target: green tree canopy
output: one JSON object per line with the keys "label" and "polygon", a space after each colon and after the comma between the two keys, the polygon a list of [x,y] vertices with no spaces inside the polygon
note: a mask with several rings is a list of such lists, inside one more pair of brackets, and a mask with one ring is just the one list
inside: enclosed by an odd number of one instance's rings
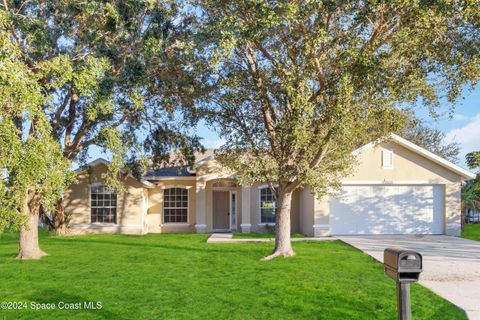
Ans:
{"label": "green tree canopy", "polygon": [[[140,175],[145,168],[145,155],[168,162],[168,152],[180,144],[183,150],[202,148],[197,137],[189,134],[190,127],[199,118],[194,103],[197,96],[202,94],[202,59],[192,59],[191,34],[191,24],[187,12],[179,7],[176,1],[30,1],[11,1],[5,0],[0,3],[0,29],[5,37],[12,43],[11,49],[18,65],[29,71],[18,74],[7,71],[3,85],[17,94],[22,94],[11,85],[21,75],[30,83],[36,83],[35,91],[39,98],[40,108],[34,113],[11,114],[20,133],[33,123],[40,136],[30,141],[40,141],[38,147],[49,148],[60,148],[60,153],[52,151],[45,161],[53,161],[56,156],[59,165],[68,160],[84,163],[90,146],[100,147],[111,154],[111,163],[105,179],[110,188],[119,189],[123,187],[118,178],[125,165],[130,165],[135,173]],[[37,238],[34,212],[32,210],[26,228],[21,228],[21,244],[27,245],[29,238],[35,243]],[[157,135],[159,131],[172,133],[169,141],[158,140],[148,137]],[[43,185],[28,183],[31,190],[41,198]],[[64,226],[63,210],[59,209],[55,218],[59,226]],[[189,151],[181,161],[191,163],[193,151]],[[41,255],[38,245],[31,251],[33,257]],[[57,208],[61,208],[61,192],[57,191]],[[34,177],[44,174],[40,166]],[[15,158],[16,165],[23,165],[20,159]],[[37,121],[43,125],[39,132]],[[31,156],[45,156],[42,152]],[[40,206],[33,206],[33,210],[39,210]],[[159,157],[155,152],[164,152]],[[38,202],[45,205],[46,199]],[[29,256],[25,251],[22,257]]]}
{"label": "green tree canopy", "polygon": [[385,137],[389,132],[400,130],[406,120],[401,107],[419,104],[434,109],[443,97],[453,104],[459,96],[463,85],[476,85],[480,72],[480,7],[476,1],[264,1],[221,1],[199,0],[193,2],[198,8],[203,32],[208,43],[201,46],[211,61],[212,75],[210,82],[215,89],[205,102],[205,107],[227,143],[221,152],[220,160],[236,172],[244,182],[265,181],[278,188],[276,225],[277,235],[274,256],[293,254],[290,244],[289,200],[293,191],[300,187],[309,187],[319,196],[340,185],[340,179],[351,170],[355,162],[351,152],[360,144]]}
{"label": "green tree canopy", "polygon": [[[52,137],[49,122],[43,111],[45,97],[39,84],[39,76],[22,63],[19,48],[15,42],[11,40],[10,34],[4,30],[0,29],[0,166],[1,173],[0,186],[0,232],[7,227],[16,230],[20,229],[28,220],[29,215],[34,214],[40,205],[50,208],[54,206],[66,186],[73,181],[74,177],[70,170],[70,162],[62,156],[62,151],[58,142]],[[6,19],[5,13],[0,11],[0,23]],[[48,69],[48,62],[41,66]],[[40,74],[44,69],[39,69]]]}
{"label": "green tree canopy", "polygon": [[406,124],[398,133],[402,137],[420,146],[441,157],[453,162],[457,162],[460,151],[460,144],[456,142],[445,142],[446,134],[440,130],[427,125],[425,121],[411,115]]}
{"label": "green tree canopy", "polygon": [[468,166],[472,169],[480,169],[480,151],[473,151],[475,152],[471,152],[466,155],[466,162]]}
{"label": "green tree canopy", "polygon": [[142,143],[152,133],[162,130],[175,131],[179,138],[190,143],[193,148],[199,148],[198,137],[188,135],[188,128],[199,118],[194,106],[194,98],[202,92],[201,76],[196,72],[201,70],[201,60],[192,60],[192,48],[189,39],[191,34],[189,17],[182,13],[175,1],[4,1],[3,6],[7,18],[3,22],[3,27],[17,45],[21,59],[38,77],[45,99],[44,113],[50,122],[52,133],[62,147],[64,157],[83,163],[90,146],[98,146],[112,153],[111,177],[110,184],[114,187],[121,187],[113,178],[126,163],[133,164],[140,154],[152,155],[152,151],[169,151],[168,147],[154,148],[151,141],[146,146]]}

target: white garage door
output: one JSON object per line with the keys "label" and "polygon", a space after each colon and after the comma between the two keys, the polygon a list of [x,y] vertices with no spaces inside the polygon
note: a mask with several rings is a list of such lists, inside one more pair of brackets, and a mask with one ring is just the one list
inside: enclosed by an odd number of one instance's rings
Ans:
{"label": "white garage door", "polygon": [[443,224],[444,200],[443,187],[439,185],[419,186],[395,185],[393,186],[344,186],[340,192],[330,200],[330,227],[332,235],[375,234],[444,234]]}

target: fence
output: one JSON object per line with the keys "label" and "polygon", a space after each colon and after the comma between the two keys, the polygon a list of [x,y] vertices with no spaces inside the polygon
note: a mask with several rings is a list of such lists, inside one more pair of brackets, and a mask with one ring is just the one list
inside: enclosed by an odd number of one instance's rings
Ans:
{"label": "fence", "polygon": [[467,223],[480,223],[480,211],[478,211],[471,209],[466,209],[464,213],[464,222]]}

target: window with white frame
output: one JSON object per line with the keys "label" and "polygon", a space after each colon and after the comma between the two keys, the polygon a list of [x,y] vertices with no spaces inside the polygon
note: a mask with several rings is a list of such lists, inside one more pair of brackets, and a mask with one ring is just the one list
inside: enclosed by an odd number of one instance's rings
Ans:
{"label": "window with white frame", "polygon": [[188,223],[188,190],[185,188],[173,187],[175,188],[168,188],[164,190],[164,197],[163,220],[164,223]]}
{"label": "window with white frame", "polygon": [[393,168],[393,151],[389,150],[382,150],[382,167],[385,168],[389,169]]}
{"label": "window with white frame", "polygon": [[117,194],[109,190],[106,186],[102,185],[91,186],[91,223],[116,223],[117,209]]}
{"label": "window with white frame", "polygon": [[275,196],[272,190],[268,187],[260,188],[260,222],[263,224],[275,223],[276,205]]}

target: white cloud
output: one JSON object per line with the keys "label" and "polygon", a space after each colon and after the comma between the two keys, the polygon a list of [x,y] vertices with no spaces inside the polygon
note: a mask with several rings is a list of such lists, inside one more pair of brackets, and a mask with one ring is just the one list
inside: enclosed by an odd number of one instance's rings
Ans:
{"label": "white cloud", "polygon": [[465,126],[458,128],[452,130],[447,133],[446,138],[447,142],[456,142],[460,143],[461,147],[460,153],[459,157],[463,164],[466,154],[472,151],[480,151],[480,114],[476,114]]}
{"label": "white cloud", "polygon": [[461,114],[454,114],[453,117],[454,120],[459,121],[467,120],[469,118],[465,115]]}

